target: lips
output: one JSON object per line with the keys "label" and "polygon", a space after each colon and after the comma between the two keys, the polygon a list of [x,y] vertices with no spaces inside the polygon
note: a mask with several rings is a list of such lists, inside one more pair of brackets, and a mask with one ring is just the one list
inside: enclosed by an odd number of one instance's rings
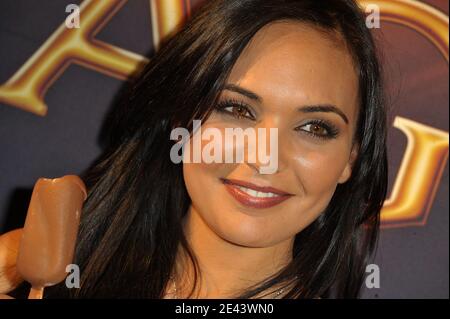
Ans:
{"label": "lips", "polygon": [[252,183],[236,180],[221,178],[222,183],[223,183],[227,190],[237,201],[243,205],[254,208],[267,208],[275,206],[288,199],[293,196],[293,195],[277,189],[272,187],[263,187],[252,184]]}

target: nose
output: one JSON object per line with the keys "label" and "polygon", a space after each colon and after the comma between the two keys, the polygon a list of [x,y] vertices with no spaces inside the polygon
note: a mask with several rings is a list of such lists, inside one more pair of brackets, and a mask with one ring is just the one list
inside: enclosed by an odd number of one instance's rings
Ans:
{"label": "nose", "polygon": [[247,161],[245,162],[247,166],[248,166],[254,171],[259,174],[260,172],[260,166],[256,163],[251,163]]}
{"label": "nose", "polygon": [[[267,117],[254,126],[256,138],[252,141],[248,140],[245,146],[246,153],[245,163],[253,170],[263,174],[275,174],[282,170],[283,163],[280,162],[279,149],[279,128],[274,118]],[[256,143],[253,145],[249,144],[251,143]]]}

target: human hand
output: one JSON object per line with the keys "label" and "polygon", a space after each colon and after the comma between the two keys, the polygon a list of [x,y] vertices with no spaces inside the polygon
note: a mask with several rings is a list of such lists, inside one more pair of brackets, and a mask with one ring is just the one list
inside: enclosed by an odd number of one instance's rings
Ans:
{"label": "human hand", "polygon": [[16,266],[16,262],[22,233],[22,229],[17,229],[1,235],[0,238],[0,299],[14,299],[6,294],[11,291],[15,289],[23,280],[17,271]]}

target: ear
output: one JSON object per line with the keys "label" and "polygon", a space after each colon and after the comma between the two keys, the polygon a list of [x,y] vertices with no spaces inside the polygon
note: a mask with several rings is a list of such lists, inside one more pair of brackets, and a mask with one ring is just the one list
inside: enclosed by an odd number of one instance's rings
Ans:
{"label": "ear", "polygon": [[349,159],[338,181],[339,184],[342,184],[346,182],[351,177],[354,161],[356,160],[358,153],[359,148],[359,144],[355,143],[354,142],[352,149],[350,153]]}

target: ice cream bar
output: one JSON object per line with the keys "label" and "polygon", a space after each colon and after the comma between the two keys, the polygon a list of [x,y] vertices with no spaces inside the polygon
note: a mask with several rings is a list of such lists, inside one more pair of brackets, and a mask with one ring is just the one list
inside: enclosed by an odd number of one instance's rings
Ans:
{"label": "ice cream bar", "polygon": [[34,187],[25,222],[17,259],[17,269],[20,275],[31,284],[30,299],[38,299],[42,298],[44,287],[55,285],[63,280],[67,276],[66,267],[72,263],[82,205],[87,196],[85,185],[79,177],[74,175],[69,175],[55,179],[39,178]]}

